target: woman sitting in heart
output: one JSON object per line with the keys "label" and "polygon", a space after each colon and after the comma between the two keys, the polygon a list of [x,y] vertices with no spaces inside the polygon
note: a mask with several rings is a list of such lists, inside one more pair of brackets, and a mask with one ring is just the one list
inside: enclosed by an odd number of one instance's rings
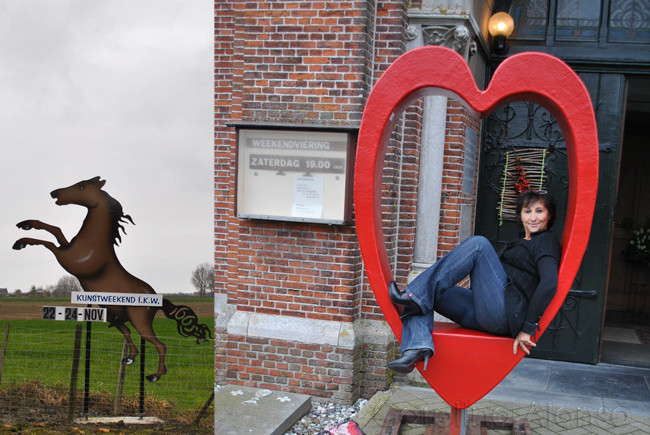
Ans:
{"label": "woman sitting in heart", "polygon": [[[424,370],[434,351],[432,336],[433,326],[433,310],[466,328],[479,330],[498,335],[509,335],[514,338],[513,355],[520,347],[527,355],[535,343],[531,340],[538,328],[538,322],[556,292],[561,249],[557,239],[548,229],[552,226],[556,215],[556,205],[552,196],[545,191],[524,191],[517,199],[516,210],[525,231],[524,237],[513,240],[498,255],[486,237],[476,236],[468,238],[418,276],[401,292],[393,280],[388,284],[390,300],[395,304],[402,306],[404,310],[401,348],[402,357],[388,363],[388,368],[401,373],[411,372],[419,362],[424,361]],[[456,284],[469,275],[472,288],[461,287]]]}

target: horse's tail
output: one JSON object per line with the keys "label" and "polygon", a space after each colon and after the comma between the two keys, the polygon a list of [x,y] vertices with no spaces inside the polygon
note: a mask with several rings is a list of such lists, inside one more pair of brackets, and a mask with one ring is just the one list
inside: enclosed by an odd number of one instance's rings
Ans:
{"label": "horse's tail", "polygon": [[179,334],[184,337],[196,337],[197,344],[213,338],[210,330],[207,325],[198,323],[198,318],[195,312],[190,307],[182,305],[176,305],[164,297],[163,302],[162,310],[167,318],[175,320],[177,324],[177,329]]}

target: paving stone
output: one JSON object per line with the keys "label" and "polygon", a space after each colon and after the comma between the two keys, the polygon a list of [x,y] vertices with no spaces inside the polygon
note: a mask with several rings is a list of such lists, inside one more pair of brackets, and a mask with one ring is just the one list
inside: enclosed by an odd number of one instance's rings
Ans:
{"label": "paving stone", "polygon": [[549,391],[554,392],[576,394],[587,396],[599,397],[606,396],[612,399],[625,399],[633,396],[640,401],[650,402],[650,390],[638,387],[644,383],[644,377],[639,375],[628,375],[626,374],[612,375],[605,377],[595,377],[589,370],[575,369],[566,369],[552,373],[549,382]]}
{"label": "paving stone", "polygon": [[280,435],[292,427],[294,423],[310,411],[311,407],[311,397],[306,395],[231,385],[227,385],[215,393],[214,403],[215,415],[215,433],[222,435],[244,435],[249,433],[256,435]]}
{"label": "paving stone", "polygon": [[[468,409],[468,415],[499,416],[509,419],[528,419],[532,434],[567,435],[650,433],[650,418],[629,416],[603,407],[602,403],[594,410],[577,408],[575,403],[580,403],[579,396],[573,396],[573,406],[551,406],[550,401],[544,404],[532,402],[528,403],[488,400],[484,398]],[[367,435],[379,435],[389,408],[450,412],[450,407],[431,389],[402,386],[390,390],[390,397],[384,397],[382,409],[374,411],[373,418],[365,425],[360,425]],[[405,425],[400,433],[411,435],[423,434],[425,429],[422,425]],[[564,404],[569,398],[562,395],[559,401]]]}

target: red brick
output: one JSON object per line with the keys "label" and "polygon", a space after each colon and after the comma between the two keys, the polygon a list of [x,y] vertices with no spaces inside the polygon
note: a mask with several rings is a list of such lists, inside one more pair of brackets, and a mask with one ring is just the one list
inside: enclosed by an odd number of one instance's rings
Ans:
{"label": "red brick", "polygon": [[[354,225],[327,225],[239,219],[234,213],[236,192],[234,164],[236,160],[235,128],[225,126],[235,122],[303,124],[314,123],[335,127],[357,126],[369,91],[368,57],[375,58],[375,81],[406,46],[407,5],[401,0],[385,0],[375,16],[374,4],[363,1],[297,1],[282,2],[217,0],[215,4],[215,165],[215,292],[228,295],[228,302],[236,305],[239,311],[347,322],[359,319],[383,319],[363,271]],[[265,385],[276,386],[336,400],[351,400],[356,395],[348,378],[353,371],[355,357],[349,352],[329,346],[302,346],[294,342],[224,335],[215,371],[228,378],[228,382],[259,387]],[[408,108],[403,123],[398,123],[386,153],[381,200],[389,261],[395,264],[394,277],[403,284],[410,269],[414,243],[422,106],[421,100]],[[449,99],[444,164],[443,195],[439,236],[441,253],[450,250],[458,240],[460,204],[474,205],[474,196],[462,194],[464,150],[468,124],[478,135],[480,126],[458,103]],[[360,381],[362,391],[378,390],[386,380],[385,367],[378,363],[382,370],[369,370],[365,380]],[[335,367],[331,364],[342,364],[345,375],[334,374],[316,379],[291,379],[291,370],[307,373]],[[239,370],[249,363],[241,352],[250,352],[259,370],[269,369],[270,373]],[[377,24],[373,30],[375,51],[364,27],[370,23]],[[289,355],[296,348],[304,355]]]}

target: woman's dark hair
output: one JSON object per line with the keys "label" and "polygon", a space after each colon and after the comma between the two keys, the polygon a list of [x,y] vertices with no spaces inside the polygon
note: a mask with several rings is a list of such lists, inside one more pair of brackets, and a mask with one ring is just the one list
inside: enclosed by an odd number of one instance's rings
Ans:
{"label": "woman's dark hair", "polygon": [[556,202],[552,195],[543,190],[534,191],[530,190],[524,192],[517,198],[516,205],[516,215],[520,221],[521,212],[524,208],[535,202],[540,201],[545,206],[548,211],[550,216],[548,221],[547,228],[551,228],[555,220],[556,214]]}

